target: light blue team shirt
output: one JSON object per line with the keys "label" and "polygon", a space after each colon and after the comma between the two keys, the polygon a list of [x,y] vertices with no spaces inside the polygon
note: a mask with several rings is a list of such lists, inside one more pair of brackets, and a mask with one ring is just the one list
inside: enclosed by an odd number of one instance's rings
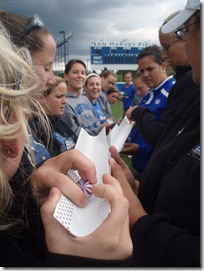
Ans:
{"label": "light blue team shirt", "polygon": [[96,103],[91,102],[92,105],[95,112],[96,116],[100,121],[101,124],[105,123],[107,120],[105,115],[102,109],[101,108],[101,107],[98,101],[94,102]]}

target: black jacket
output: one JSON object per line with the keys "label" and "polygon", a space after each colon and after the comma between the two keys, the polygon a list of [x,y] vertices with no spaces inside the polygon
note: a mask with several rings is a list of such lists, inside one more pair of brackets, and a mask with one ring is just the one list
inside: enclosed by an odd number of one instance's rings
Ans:
{"label": "black jacket", "polygon": [[48,117],[48,118],[50,122],[51,130],[50,139],[48,142],[48,138],[47,133],[40,124],[37,118],[33,118],[33,120],[29,122],[31,127],[33,131],[33,132],[38,138],[47,148],[49,152],[52,157],[57,155],[67,150],[74,148],[77,139],[75,135],[70,128],[69,124],[62,119],[61,117],[49,116]]}
{"label": "black jacket", "polygon": [[[0,263],[1,267],[126,267],[130,266],[132,260],[132,256],[125,260],[101,260],[85,258],[74,256],[69,256],[60,254],[50,253],[47,251],[46,247],[43,247],[42,243],[38,243],[38,246],[33,246],[29,245],[24,242],[23,238],[16,238],[4,232],[0,232],[0,246],[1,250],[0,259]],[[42,254],[39,252],[43,252]]]}
{"label": "black jacket", "polygon": [[158,266],[169,267],[191,267],[200,266],[200,164],[200,95],[199,86],[197,90],[193,90],[183,102],[177,107],[177,111],[171,119],[160,137],[157,145],[154,150],[140,182],[139,197],[144,208],[149,215],[142,218],[136,223],[132,233],[132,239],[134,243],[134,249],[135,255],[133,263],[134,266],[154,267]]}
{"label": "black jacket", "polygon": [[192,71],[190,66],[185,67],[177,67],[175,76],[176,82],[171,89],[167,100],[167,104],[163,112],[160,122],[156,120],[149,109],[143,107],[139,107],[134,110],[133,117],[136,121],[136,127],[142,134],[149,144],[154,148],[156,145],[163,131],[172,117],[176,116],[180,119],[179,112],[182,114],[178,109],[185,101],[192,92],[197,88],[196,84],[192,81]]}

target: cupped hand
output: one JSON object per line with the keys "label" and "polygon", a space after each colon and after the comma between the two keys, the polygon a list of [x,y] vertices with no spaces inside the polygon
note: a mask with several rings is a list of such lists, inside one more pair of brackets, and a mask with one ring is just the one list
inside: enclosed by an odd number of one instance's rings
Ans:
{"label": "cupped hand", "polygon": [[52,216],[57,203],[59,201],[61,193],[56,187],[52,189],[48,198],[41,208],[41,215],[44,227],[47,247],[50,252],[84,257],[98,259],[125,259],[131,255],[133,247],[129,231],[129,226],[128,211],[129,205],[128,201],[124,196],[121,187],[115,178],[106,173],[103,177],[104,184],[96,185],[92,188],[92,191],[95,196],[106,199],[110,204],[111,212],[103,223],[92,233],[84,237],[74,237]]}

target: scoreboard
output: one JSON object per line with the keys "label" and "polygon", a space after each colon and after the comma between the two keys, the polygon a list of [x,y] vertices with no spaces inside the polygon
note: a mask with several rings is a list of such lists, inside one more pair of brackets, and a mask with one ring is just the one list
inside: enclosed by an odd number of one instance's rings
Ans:
{"label": "scoreboard", "polygon": [[136,58],[140,51],[144,49],[144,48],[153,44],[154,43],[144,42],[139,42],[131,41],[133,42],[128,41],[124,42],[110,41],[91,41],[90,44],[90,59],[91,65],[112,65],[110,64],[119,65],[133,65],[137,64]]}

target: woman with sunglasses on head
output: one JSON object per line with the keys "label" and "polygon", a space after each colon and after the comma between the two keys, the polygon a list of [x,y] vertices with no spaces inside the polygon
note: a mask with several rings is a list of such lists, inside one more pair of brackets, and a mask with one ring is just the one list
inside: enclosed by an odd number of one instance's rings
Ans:
{"label": "woman with sunglasses on head", "polygon": [[[4,99],[0,104],[1,116],[0,126],[1,136],[0,140],[1,178],[2,195],[1,200],[1,214],[0,237],[2,246],[0,260],[1,266],[27,267],[48,266],[116,266],[127,265],[132,251],[132,244],[129,233],[128,222],[128,201],[123,197],[121,189],[116,180],[109,175],[103,176],[105,185],[94,187],[91,192],[100,197],[104,197],[110,202],[112,214],[94,233],[84,238],[73,238],[56,220],[53,216],[53,210],[60,198],[61,192],[77,205],[82,207],[87,204],[87,198],[80,188],[65,175],[69,169],[78,169],[80,175],[92,183],[96,183],[96,174],[94,164],[77,150],[71,150],[49,159],[49,155],[44,146],[33,138],[27,121],[31,119],[33,112],[45,125],[49,132],[49,127],[45,121],[45,115],[41,116],[42,109],[33,97],[33,92],[38,99],[38,94],[54,82],[52,70],[45,65],[46,60],[41,53],[47,54],[48,64],[52,65],[54,49],[54,39],[42,25],[36,29],[36,16],[30,19],[23,16],[1,12],[0,17],[5,18],[4,23],[13,30],[11,37],[15,40],[20,48],[19,41],[15,36],[29,35],[28,31],[33,27],[32,38],[28,44],[28,36],[26,44],[33,48],[32,57],[35,61],[33,66],[41,80],[39,84],[32,86],[32,73],[27,64],[17,58],[7,42],[1,36],[0,56],[1,62],[5,66],[0,70],[2,74],[1,78],[3,85],[0,90]],[[113,237],[106,238],[110,228],[114,228],[119,226]],[[39,206],[42,206],[41,213],[44,229],[41,226]],[[36,145],[42,149],[36,157]],[[122,208],[123,212],[117,215],[117,208]],[[87,259],[89,256],[99,260]],[[79,256],[65,256],[66,254]],[[33,181],[30,181],[31,173]],[[23,89],[30,86],[30,89]],[[31,45],[35,39],[35,44]],[[24,28],[22,22],[25,22]]]}
{"label": "woman with sunglasses on head", "polygon": [[[175,73],[174,77],[176,81],[171,90],[167,100],[167,105],[165,108],[160,121],[156,120],[151,112],[151,111],[146,108],[140,108],[136,109],[135,113],[136,121],[140,120],[139,121],[140,125],[140,130],[145,138],[149,143],[154,148],[159,140],[162,132],[165,128],[172,117],[177,113],[177,108],[186,101],[184,100],[193,92],[191,91],[198,88],[192,79],[192,72],[191,67],[189,63],[188,57],[185,50],[185,40],[178,37],[174,31],[170,33],[164,34],[161,30],[163,25],[164,25],[173,18],[180,12],[176,11],[166,18],[163,23],[159,30],[159,38],[162,50],[162,57],[169,65]],[[178,119],[181,117],[177,114]]]}
{"label": "woman with sunglasses on head", "polygon": [[[37,76],[31,68],[31,59],[28,51],[22,48],[19,50],[11,43],[4,28],[0,25],[0,61],[3,66],[0,70],[0,113],[0,184],[1,190],[0,213],[0,246],[1,250],[0,261],[1,266],[6,267],[28,267],[63,266],[86,266],[87,262],[87,258],[80,258],[79,256],[86,257],[91,256],[99,260],[91,260],[93,265],[108,265],[119,266],[124,263],[126,258],[131,255],[132,247],[128,226],[128,202],[122,194],[122,191],[118,183],[114,178],[107,174],[104,178],[105,185],[95,187],[92,192],[99,197],[104,197],[111,203],[112,215],[119,205],[123,210],[123,214],[111,219],[109,219],[92,234],[83,238],[74,238],[53,218],[53,209],[59,200],[61,193],[56,187],[52,189],[46,202],[42,205],[41,214],[44,225],[44,231],[33,231],[38,222],[39,218],[36,214],[30,213],[30,207],[26,204],[34,204],[30,187],[28,184],[29,180],[24,178],[14,181],[13,177],[20,168],[22,171],[21,159],[23,154],[25,145],[31,161],[35,165],[35,151],[32,147],[32,141],[30,137],[30,129],[28,123],[28,119],[33,115],[37,116],[41,125],[47,125],[44,118],[44,113],[38,102],[30,97],[30,93],[39,87]],[[68,161],[75,166],[79,165],[79,172],[81,171],[85,177],[93,179],[95,174],[95,169],[91,162],[78,152],[72,152],[72,161]],[[113,240],[104,238],[111,227],[115,228],[116,225],[121,225],[119,232]],[[64,254],[75,255],[79,257],[67,256]],[[40,235],[45,235],[45,243],[43,242],[44,238]],[[46,171],[48,179],[50,172]],[[118,239],[117,246],[114,245]],[[117,259],[117,263],[115,263],[114,259]],[[28,222],[32,221],[33,225]],[[17,189],[21,186],[21,190]]]}
{"label": "woman with sunglasses on head", "polygon": [[[36,137],[36,135],[29,130],[29,143],[30,145],[25,144],[25,148],[21,145],[23,152],[19,167],[13,176],[11,176],[10,184],[16,197],[15,211],[12,210],[13,218],[18,217],[25,222],[24,226],[19,234],[20,237],[34,249],[38,242],[39,208],[46,198],[52,186],[56,186],[79,206],[83,206],[87,200],[84,194],[78,186],[73,183],[64,173],[70,168],[85,167],[83,170],[86,176],[86,166],[90,171],[87,176],[91,182],[95,182],[95,170],[92,164],[85,156],[74,150],[69,152],[65,152],[55,158],[49,159],[50,155],[43,144]],[[48,30],[40,23],[39,19],[36,15],[30,19],[21,15],[13,14],[1,11],[0,18],[10,31],[11,38],[17,45],[20,49],[24,43],[28,48],[31,53],[32,60],[32,64],[38,76],[38,85],[29,92],[31,102],[34,96],[38,98],[42,91],[46,89],[48,85],[54,83],[54,78],[52,70],[52,64],[54,60],[56,46],[53,38]],[[21,82],[21,69],[16,70],[20,70],[15,79],[17,82],[14,88],[17,94],[22,87]],[[10,150],[9,148],[10,155],[14,155],[15,147]],[[9,118],[11,110],[6,111],[7,118]],[[47,123],[44,128],[48,130],[49,137],[49,127]],[[27,115],[27,120],[31,120],[31,115]],[[25,41],[25,35],[31,35],[30,40],[27,36]],[[28,147],[29,146],[35,151],[32,153]],[[8,48],[2,45],[1,50]],[[38,249],[38,256],[42,252]],[[14,83],[14,78],[11,78],[11,82]],[[26,106],[23,101],[22,99],[22,106]],[[33,197],[37,198],[35,203]],[[19,37],[23,38],[20,41]],[[9,261],[7,265],[11,264]],[[36,108],[36,111],[40,109]],[[31,182],[31,176],[33,179]]]}
{"label": "woman with sunglasses on head", "polygon": [[[31,18],[18,14],[9,13],[5,11],[0,11],[0,19],[8,30],[12,41],[19,47],[25,46],[31,54],[33,67],[39,79],[39,87],[30,93],[31,98],[33,97],[39,100],[48,88],[55,83],[54,75],[52,69],[52,65],[54,61],[56,50],[56,44],[52,35],[48,29],[44,25],[40,18],[35,13]],[[32,175],[32,183],[35,188],[33,192],[35,194],[37,190],[39,195],[35,195],[38,199],[38,204],[41,204],[46,197],[49,190],[52,186],[56,186],[60,188],[61,192],[69,197],[79,205],[85,200],[85,196],[79,188],[66,176],[64,174],[65,169],[69,169],[70,163],[72,160],[72,154],[76,150],[72,150],[69,152],[65,152],[54,158],[50,159],[50,154],[32,129],[31,134],[33,147],[35,150],[35,160],[37,169],[40,168],[40,170],[35,170]],[[25,174],[26,176],[30,176],[32,169],[32,165],[30,165],[30,159],[26,153],[24,153],[21,164],[25,169],[18,174],[16,174],[15,178],[21,178],[21,174]],[[69,196],[70,185],[76,192],[79,191],[79,197],[74,196],[74,193]],[[51,175],[48,182],[48,177],[43,173],[46,168]],[[57,178],[61,178],[61,182],[56,182]],[[32,118],[30,118],[28,122],[32,123]],[[49,137],[49,129],[48,131],[48,139]]]}

